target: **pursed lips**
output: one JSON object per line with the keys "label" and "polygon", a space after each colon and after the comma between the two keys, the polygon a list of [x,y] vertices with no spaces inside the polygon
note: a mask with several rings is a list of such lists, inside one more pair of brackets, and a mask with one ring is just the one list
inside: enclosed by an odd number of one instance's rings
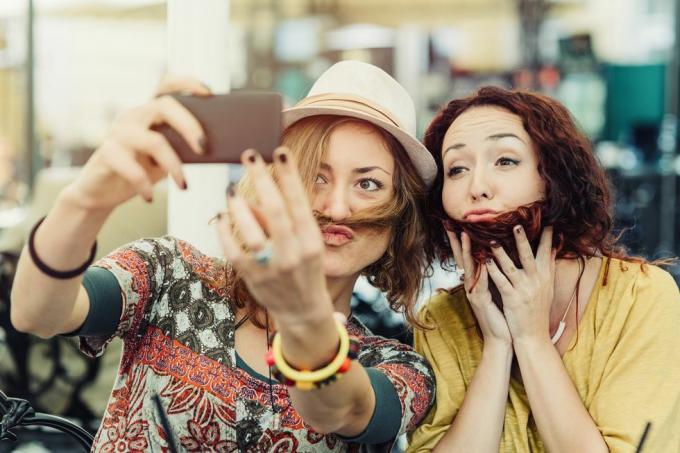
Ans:
{"label": "pursed lips", "polygon": [[340,226],[334,225],[336,226],[329,226],[322,228],[322,234],[326,245],[335,246],[341,246],[349,242],[353,239],[354,235],[351,229],[346,227]]}

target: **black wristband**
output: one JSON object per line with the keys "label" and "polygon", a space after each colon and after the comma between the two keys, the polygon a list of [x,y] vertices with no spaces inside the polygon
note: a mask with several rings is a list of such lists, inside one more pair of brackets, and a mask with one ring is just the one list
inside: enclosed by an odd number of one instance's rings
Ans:
{"label": "black wristband", "polygon": [[95,242],[92,247],[90,255],[86,262],[76,269],[67,271],[59,271],[52,268],[47,265],[39,258],[35,249],[34,241],[36,232],[38,228],[42,223],[46,217],[42,217],[34,226],[31,231],[29,237],[28,246],[30,255],[34,263],[44,274],[57,279],[70,279],[78,276],[84,273],[94,260],[97,248],[97,243]]}

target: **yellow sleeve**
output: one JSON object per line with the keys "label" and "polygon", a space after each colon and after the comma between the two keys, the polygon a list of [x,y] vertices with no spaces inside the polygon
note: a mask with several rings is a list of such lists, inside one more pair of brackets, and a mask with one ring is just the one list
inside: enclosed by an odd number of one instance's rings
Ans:
{"label": "yellow sleeve", "polygon": [[[414,335],[415,350],[429,361],[435,375],[436,383],[436,391],[435,402],[429,413],[416,429],[409,434],[409,446],[406,453],[428,452],[433,449],[449,428],[462,403],[466,390],[462,372],[459,365],[459,359],[455,353],[446,343],[438,327],[430,330],[424,330],[416,329]],[[436,326],[435,319],[425,306],[421,314],[421,318],[427,325]]]}
{"label": "yellow sleeve", "polygon": [[[611,452],[631,452],[635,450],[647,422],[651,422],[651,428],[643,448],[643,452],[680,452],[680,296],[677,286],[669,274],[653,266],[649,266],[647,274],[640,274],[635,283],[622,292],[616,294],[617,299],[612,300],[621,327],[614,336],[608,356],[597,356],[597,350],[593,351],[592,361],[604,361],[601,378],[592,377],[591,384],[597,386],[589,410]],[[624,303],[627,297],[632,299],[631,303]]]}

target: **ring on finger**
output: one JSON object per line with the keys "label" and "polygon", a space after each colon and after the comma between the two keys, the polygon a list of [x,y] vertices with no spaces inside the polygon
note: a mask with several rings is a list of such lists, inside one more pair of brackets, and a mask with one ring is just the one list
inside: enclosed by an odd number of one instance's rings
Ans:
{"label": "ring on finger", "polygon": [[268,264],[273,256],[273,248],[271,242],[268,241],[260,250],[254,252],[252,256],[256,263],[260,265],[264,266]]}

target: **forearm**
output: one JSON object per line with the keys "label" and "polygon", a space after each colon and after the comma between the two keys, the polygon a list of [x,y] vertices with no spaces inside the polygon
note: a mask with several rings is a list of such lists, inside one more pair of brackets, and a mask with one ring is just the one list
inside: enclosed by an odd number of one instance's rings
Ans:
{"label": "forearm", "polygon": [[[321,388],[308,391],[301,391],[294,388],[290,388],[290,395],[295,408],[305,421],[317,431],[327,433],[331,432],[350,437],[360,434],[368,425],[375,406],[375,396],[365,369],[355,360],[349,371],[338,380]],[[324,364],[338,352],[339,338],[334,318],[330,314],[315,322],[288,324],[277,323],[282,342],[282,348],[286,361],[297,368],[304,369],[315,369]]]}
{"label": "forearm", "polygon": [[448,452],[454,451],[497,452],[503,427],[508,394],[512,356],[512,349],[510,345],[493,343],[485,345],[480,363],[474,375],[463,402],[451,426],[442,438],[433,451]]}
{"label": "forearm", "polygon": [[589,452],[608,451],[608,448],[598,428],[583,404],[571,380],[568,375],[558,352],[547,338],[543,340],[534,339],[514,342],[515,350],[532,412],[540,435],[548,451],[557,452],[587,451]]}
{"label": "forearm", "polygon": [[[72,326],[66,325],[72,316],[82,277],[80,276],[67,280],[55,279],[44,274],[35,264],[25,246],[21,254],[12,290],[11,318],[13,323],[18,330],[30,332],[43,337],[48,337],[65,331]],[[76,268],[84,263],[89,256],[98,232],[111,211],[92,211],[82,207],[66,192],[59,196],[55,205],[36,232],[34,244],[38,257],[51,268],[58,270],[67,270]]]}

